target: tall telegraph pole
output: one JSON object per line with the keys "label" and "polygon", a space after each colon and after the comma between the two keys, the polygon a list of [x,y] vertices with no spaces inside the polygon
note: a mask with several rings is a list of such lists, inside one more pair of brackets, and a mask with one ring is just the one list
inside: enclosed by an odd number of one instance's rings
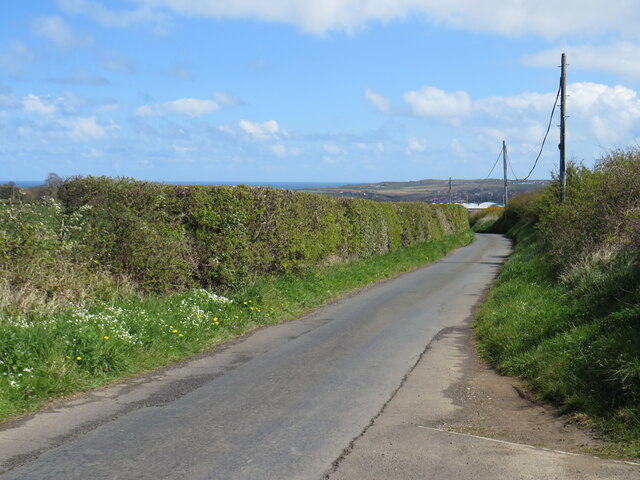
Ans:
{"label": "tall telegraph pole", "polygon": [[559,146],[560,152],[560,199],[561,203],[565,200],[566,182],[565,145],[566,109],[565,110],[566,94],[566,54],[563,52],[561,59],[561,79],[560,83],[561,97],[561,112],[560,135],[560,142]]}
{"label": "tall telegraph pole", "polygon": [[504,181],[504,208],[506,212],[508,208],[508,189],[507,166],[507,150],[506,143],[503,139],[503,159]]}
{"label": "tall telegraph pole", "polygon": [[452,202],[452,184],[451,177],[449,177],[448,190],[449,204],[453,203]]}

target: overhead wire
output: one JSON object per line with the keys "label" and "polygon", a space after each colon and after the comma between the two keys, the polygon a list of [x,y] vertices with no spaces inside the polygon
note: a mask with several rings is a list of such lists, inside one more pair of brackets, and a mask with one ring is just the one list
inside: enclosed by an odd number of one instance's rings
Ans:
{"label": "overhead wire", "polygon": [[527,175],[522,181],[526,181],[528,179],[535,169],[543,151],[551,126],[561,91],[561,87],[559,87],[557,93],[551,113],[546,131],[541,144],[540,150],[536,158],[533,166]]}
{"label": "overhead wire", "polygon": [[487,176],[481,181],[477,188],[479,188],[485,183],[492,173],[496,166],[502,154],[502,150],[501,148],[500,152],[497,157],[496,160],[493,165]]}
{"label": "overhead wire", "polygon": [[509,155],[507,153],[507,162],[512,174],[513,174],[514,178],[515,181],[519,181],[511,164]]}

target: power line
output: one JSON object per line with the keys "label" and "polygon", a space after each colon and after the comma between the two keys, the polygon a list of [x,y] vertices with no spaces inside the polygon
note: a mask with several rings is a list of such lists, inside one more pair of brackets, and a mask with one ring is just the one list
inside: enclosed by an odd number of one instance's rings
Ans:
{"label": "power line", "polygon": [[514,180],[519,181],[519,180],[516,175],[514,170],[510,162],[510,157],[507,153],[507,162],[512,174],[513,174],[514,178]]}
{"label": "power line", "polygon": [[522,181],[526,181],[530,176],[533,172],[536,167],[539,160],[543,151],[547,137],[551,127],[551,125],[557,105],[558,101],[561,91],[561,85],[558,90],[552,111],[550,116],[549,121],[540,149],[533,166],[528,174]]}
{"label": "power line", "polygon": [[503,153],[501,148],[500,152],[497,157],[495,162],[494,162],[493,166],[489,172],[489,173],[482,181],[478,186],[477,188],[480,188],[486,181],[490,176],[495,168]]}

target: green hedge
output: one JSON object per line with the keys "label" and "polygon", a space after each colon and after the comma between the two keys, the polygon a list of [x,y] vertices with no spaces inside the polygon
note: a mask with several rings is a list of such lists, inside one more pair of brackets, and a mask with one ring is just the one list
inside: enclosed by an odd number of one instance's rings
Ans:
{"label": "green hedge", "polygon": [[160,291],[193,286],[234,288],[262,274],[298,271],[305,267],[326,265],[386,252],[428,240],[439,240],[445,235],[468,230],[468,215],[462,206],[416,203],[380,203],[357,199],[342,199],[300,192],[268,188],[193,185],[181,186],[103,177],[74,177],[64,183],[57,194],[68,215],[82,210],[88,227],[82,230],[82,255],[98,267],[127,276],[147,290]]}

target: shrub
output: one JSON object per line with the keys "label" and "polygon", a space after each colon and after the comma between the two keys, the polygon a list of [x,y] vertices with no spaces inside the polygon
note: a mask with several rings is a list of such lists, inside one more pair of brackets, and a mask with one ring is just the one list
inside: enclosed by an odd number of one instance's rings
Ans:
{"label": "shrub", "polygon": [[92,228],[84,237],[85,254],[113,272],[131,277],[146,290],[159,291],[191,286],[215,287],[223,290],[237,287],[263,274],[297,272],[304,268],[371,256],[429,240],[437,240],[450,233],[458,233],[468,228],[466,211],[462,207],[447,205],[436,206],[420,203],[380,203],[359,199],[348,200],[298,192],[268,188],[192,186],[167,185],[123,179],[76,177],[64,182],[58,193],[68,215],[89,205],[88,221]]}

